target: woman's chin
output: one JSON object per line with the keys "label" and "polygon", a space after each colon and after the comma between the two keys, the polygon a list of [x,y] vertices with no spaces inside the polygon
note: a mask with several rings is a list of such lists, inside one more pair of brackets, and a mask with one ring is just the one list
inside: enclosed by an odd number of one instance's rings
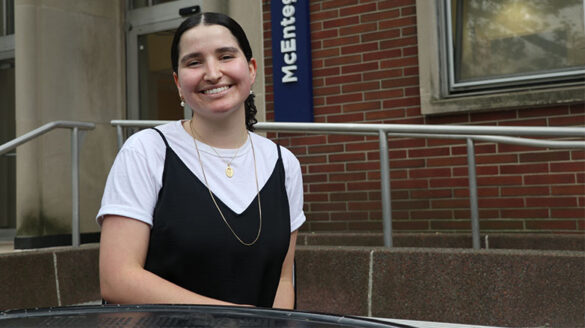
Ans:
{"label": "woman's chin", "polygon": [[195,114],[210,119],[223,119],[234,114],[244,108],[224,107],[218,107],[214,108],[209,108],[204,111],[195,111]]}

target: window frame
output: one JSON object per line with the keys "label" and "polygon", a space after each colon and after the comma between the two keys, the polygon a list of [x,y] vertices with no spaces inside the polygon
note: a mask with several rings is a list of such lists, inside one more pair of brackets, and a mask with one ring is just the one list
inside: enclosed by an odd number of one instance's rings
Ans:
{"label": "window frame", "polygon": [[468,90],[457,93],[450,89],[448,42],[449,32],[445,19],[448,17],[445,11],[448,10],[445,0],[440,1],[416,0],[418,39],[419,69],[420,84],[421,110],[423,115],[429,115],[486,110],[506,109],[567,103],[585,102],[585,78],[574,81],[565,81],[557,82],[532,79],[537,84],[519,85],[516,81],[499,84],[499,88],[489,89]]}
{"label": "window frame", "polygon": [[[518,85],[537,84],[562,81],[573,80],[585,74],[585,67],[578,69],[568,69],[564,71],[541,73],[534,73],[524,74],[520,76],[515,76],[496,78],[484,78],[480,80],[467,82],[460,82],[456,80],[455,73],[456,68],[455,55],[453,50],[455,47],[453,37],[453,33],[454,27],[452,23],[454,20],[452,14],[451,0],[443,0],[443,6],[445,7],[444,14],[441,24],[446,25],[446,42],[447,40],[446,51],[448,64],[449,92],[453,94],[462,91],[486,88],[500,88],[518,84]],[[583,6],[582,8],[585,12],[585,0],[581,0]],[[459,17],[454,18],[459,20]]]}

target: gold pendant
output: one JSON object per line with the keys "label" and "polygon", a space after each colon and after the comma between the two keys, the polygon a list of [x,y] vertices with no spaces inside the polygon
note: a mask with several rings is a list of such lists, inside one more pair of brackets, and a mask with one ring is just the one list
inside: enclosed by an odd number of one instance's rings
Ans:
{"label": "gold pendant", "polygon": [[234,172],[232,168],[228,164],[228,166],[225,171],[227,177],[230,178],[233,176]]}

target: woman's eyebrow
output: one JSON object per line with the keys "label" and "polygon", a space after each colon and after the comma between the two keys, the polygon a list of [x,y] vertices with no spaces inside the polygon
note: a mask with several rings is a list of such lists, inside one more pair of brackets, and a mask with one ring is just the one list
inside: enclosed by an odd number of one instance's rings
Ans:
{"label": "woman's eyebrow", "polygon": [[238,52],[238,48],[234,47],[223,47],[216,50],[216,53],[231,53]]}
{"label": "woman's eyebrow", "polygon": [[197,52],[193,53],[190,53],[183,56],[180,61],[183,64],[190,60],[190,59],[199,57],[201,54]]}

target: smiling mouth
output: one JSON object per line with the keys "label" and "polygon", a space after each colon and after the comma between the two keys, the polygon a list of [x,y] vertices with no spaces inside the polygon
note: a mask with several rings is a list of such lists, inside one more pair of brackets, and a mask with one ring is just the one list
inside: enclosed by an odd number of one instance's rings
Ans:
{"label": "smiling mouth", "polygon": [[224,87],[220,87],[212,89],[205,90],[201,91],[201,93],[206,94],[216,94],[224,91],[229,89],[231,87],[229,86],[222,86]]}

